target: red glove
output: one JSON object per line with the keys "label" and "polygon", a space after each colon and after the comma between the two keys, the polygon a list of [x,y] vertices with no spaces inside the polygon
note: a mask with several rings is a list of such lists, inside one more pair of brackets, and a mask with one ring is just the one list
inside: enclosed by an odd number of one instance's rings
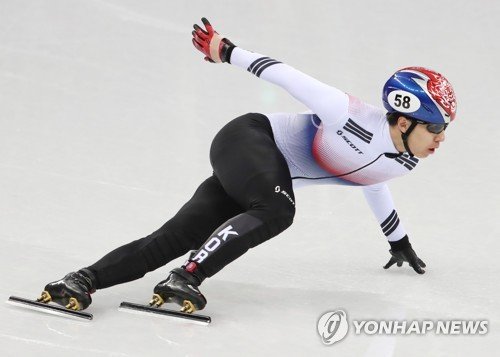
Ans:
{"label": "red glove", "polygon": [[193,26],[195,31],[192,31],[193,38],[192,41],[194,46],[205,55],[205,60],[214,63],[229,62],[231,52],[235,47],[233,43],[226,38],[224,38],[215,31],[210,23],[205,17],[201,19],[206,29],[206,30],[203,29],[196,24]]}

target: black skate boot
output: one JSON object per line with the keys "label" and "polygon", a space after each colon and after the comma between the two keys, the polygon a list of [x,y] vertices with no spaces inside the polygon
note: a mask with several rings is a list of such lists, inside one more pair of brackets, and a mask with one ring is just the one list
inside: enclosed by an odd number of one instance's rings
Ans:
{"label": "black skate boot", "polygon": [[94,274],[88,270],[84,269],[79,271],[70,273],[60,280],[52,282],[46,285],[40,297],[36,301],[47,303],[52,301],[69,309],[76,310],[84,310],[91,304],[92,300],[90,294],[95,292],[94,283],[95,279]]}
{"label": "black skate boot", "polygon": [[173,269],[167,278],[156,285],[154,289],[154,294],[149,306],[159,307],[166,302],[173,302],[181,306],[182,306],[181,312],[191,313],[197,310],[201,310],[205,307],[207,302],[203,294],[199,291],[198,287],[203,279],[199,275],[201,274],[194,274],[183,267]]}

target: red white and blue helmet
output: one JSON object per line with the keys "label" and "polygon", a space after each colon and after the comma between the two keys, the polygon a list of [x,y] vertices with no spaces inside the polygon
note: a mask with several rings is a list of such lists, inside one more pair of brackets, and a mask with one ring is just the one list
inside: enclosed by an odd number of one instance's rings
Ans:
{"label": "red white and blue helmet", "polygon": [[456,99],[454,91],[448,80],[441,74],[426,68],[420,67],[408,67],[399,70],[393,74],[385,84],[383,88],[383,93],[382,97],[384,106],[389,113],[398,112],[408,117],[430,123],[443,124],[454,120],[456,112]]}

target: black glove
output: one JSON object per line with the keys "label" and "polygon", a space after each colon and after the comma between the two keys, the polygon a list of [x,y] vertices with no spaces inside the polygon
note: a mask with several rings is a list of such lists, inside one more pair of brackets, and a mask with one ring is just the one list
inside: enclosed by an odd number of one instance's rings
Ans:
{"label": "black glove", "polygon": [[403,262],[408,262],[411,267],[419,274],[423,274],[426,272],[422,268],[426,268],[426,264],[417,256],[410,243],[407,235],[400,240],[395,242],[389,242],[391,246],[391,250],[388,250],[392,256],[387,264],[382,268],[387,269],[396,263],[398,267],[402,266]]}
{"label": "black glove", "polygon": [[192,31],[192,42],[196,49],[197,49],[205,55],[205,60],[214,63],[229,62],[231,53],[235,46],[233,43],[226,38],[220,35],[215,31],[210,23],[206,18],[201,18],[202,22],[206,29],[203,29],[195,23],[194,27],[194,31]]}

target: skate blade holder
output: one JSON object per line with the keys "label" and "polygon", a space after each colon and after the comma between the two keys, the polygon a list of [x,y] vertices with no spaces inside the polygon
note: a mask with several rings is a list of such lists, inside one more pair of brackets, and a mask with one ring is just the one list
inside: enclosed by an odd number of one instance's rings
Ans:
{"label": "skate blade holder", "polygon": [[10,296],[6,303],[11,305],[49,314],[60,316],[67,318],[71,318],[76,319],[81,321],[83,320],[90,321],[93,319],[93,315],[89,313],[68,308],[48,303],[49,302],[41,302],[20,297]]}
{"label": "skate blade holder", "polygon": [[194,314],[181,311],[157,307],[154,304],[153,306],[128,302],[122,302],[119,307],[120,312],[121,311],[139,314],[143,315],[146,314],[151,316],[160,317],[174,318],[199,324],[206,325],[211,324],[211,317],[209,316]]}
{"label": "skate blade holder", "polygon": [[[149,306],[158,308],[160,307],[166,302],[171,301],[170,299],[167,299],[167,301],[164,300],[160,295],[156,294],[154,294],[151,301],[149,302]],[[196,309],[194,305],[191,301],[187,300],[183,300],[183,305],[180,311],[180,312],[190,314],[196,311]]]}

